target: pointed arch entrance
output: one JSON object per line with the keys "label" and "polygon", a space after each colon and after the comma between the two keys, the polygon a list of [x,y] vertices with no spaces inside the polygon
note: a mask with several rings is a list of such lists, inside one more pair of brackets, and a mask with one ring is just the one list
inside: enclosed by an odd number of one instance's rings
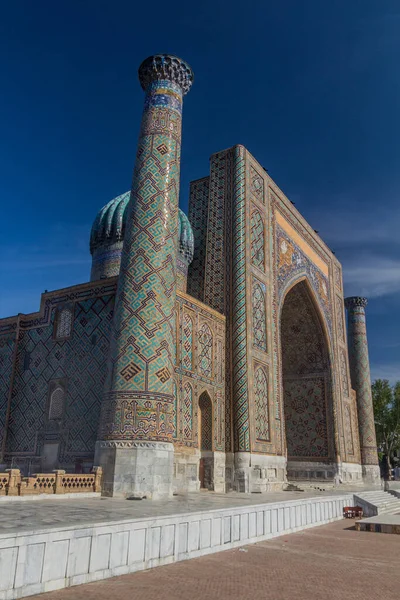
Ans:
{"label": "pointed arch entrance", "polygon": [[333,404],[331,374],[328,343],[321,314],[306,280],[302,280],[292,287],[285,297],[281,313],[281,337],[283,402],[289,479],[333,479],[334,475],[332,446],[333,438],[332,408]]}

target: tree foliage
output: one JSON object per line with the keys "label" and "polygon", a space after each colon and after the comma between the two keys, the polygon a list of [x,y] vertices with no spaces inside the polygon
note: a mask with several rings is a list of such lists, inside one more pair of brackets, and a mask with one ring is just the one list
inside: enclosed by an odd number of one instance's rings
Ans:
{"label": "tree foliage", "polygon": [[400,382],[398,382],[392,387],[387,380],[377,379],[372,385],[372,392],[376,433],[378,448],[383,452],[386,457],[388,469],[390,469],[394,453],[400,449]]}

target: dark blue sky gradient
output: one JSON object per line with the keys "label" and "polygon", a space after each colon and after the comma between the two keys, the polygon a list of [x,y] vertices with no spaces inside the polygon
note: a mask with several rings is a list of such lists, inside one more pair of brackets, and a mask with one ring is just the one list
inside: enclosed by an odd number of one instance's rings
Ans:
{"label": "dark blue sky gradient", "polygon": [[210,154],[238,143],[245,144],[343,262],[347,294],[368,295],[369,342],[373,376],[400,380],[400,323],[399,318],[400,264],[399,150],[400,128],[400,6],[398,0],[282,0],[274,2],[268,0],[180,2],[84,1],[15,0],[0,6],[0,65],[1,83],[0,192],[2,212],[0,223],[0,316],[38,310],[41,292],[87,281],[90,272],[89,231],[96,213],[108,200],[129,189],[144,96],[137,80],[137,65],[150,54],[169,51],[187,60],[195,71],[195,84],[185,99],[181,180],[181,207],[186,211],[189,181],[208,174]]}

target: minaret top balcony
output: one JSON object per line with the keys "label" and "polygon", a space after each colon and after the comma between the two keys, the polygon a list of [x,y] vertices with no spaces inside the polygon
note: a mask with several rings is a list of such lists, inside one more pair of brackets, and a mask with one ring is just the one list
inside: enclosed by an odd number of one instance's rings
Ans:
{"label": "minaret top balcony", "polygon": [[193,83],[194,77],[193,71],[187,62],[173,55],[165,54],[158,54],[149,57],[143,61],[138,70],[140,83],[145,93],[151,84],[158,81],[168,81],[173,83],[181,89],[182,95],[186,95],[189,91]]}

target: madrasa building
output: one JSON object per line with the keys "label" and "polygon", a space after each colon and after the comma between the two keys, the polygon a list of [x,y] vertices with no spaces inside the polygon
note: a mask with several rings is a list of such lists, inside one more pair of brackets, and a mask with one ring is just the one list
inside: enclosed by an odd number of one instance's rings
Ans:
{"label": "madrasa building", "polygon": [[140,64],[139,77],[145,99],[131,191],[115,197],[97,213],[90,236],[92,267],[89,282],[42,294],[39,312],[0,319],[0,468],[19,467],[25,475],[60,468],[73,472],[88,472],[94,464],[103,468],[103,493],[107,495],[157,498],[201,490],[255,492],[281,490],[288,482],[369,483],[380,480],[371,393],[365,315],[366,299],[359,297],[343,298],[342,265],[249,151],[240,144],[211,155],[209,174],[190,184],[189,218],[179,208],[179,191],[182,101],[193,84],[193,72],[185,61],[170,55],[154,55]]}

